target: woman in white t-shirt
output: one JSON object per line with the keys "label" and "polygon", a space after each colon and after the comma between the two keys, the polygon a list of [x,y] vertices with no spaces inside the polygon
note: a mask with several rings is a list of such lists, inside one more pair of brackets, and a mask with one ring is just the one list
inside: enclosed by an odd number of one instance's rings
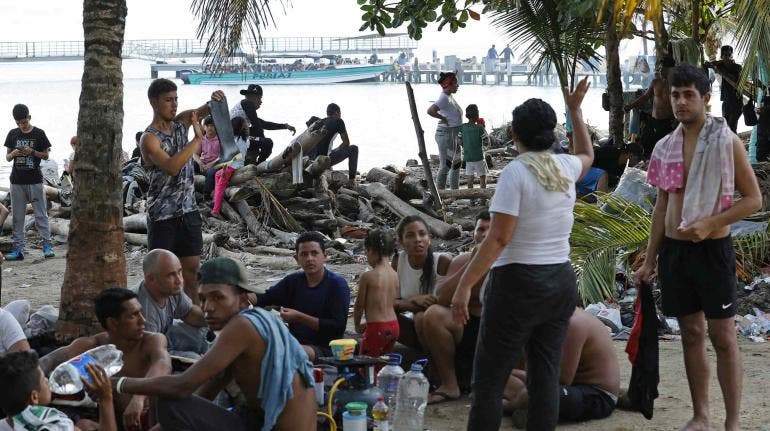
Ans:
{"label": "woman in white t-shirt", "polygon": [[395,254],[391,262],[393,269],[397,271],[399,279],[398,297],[393,301],[399,324],[399,342],[411,347],[421,349],[422,316],[427,308],[436,303],[435,288],[438,277],[446,274],[451,258],[445,254],[433,252],[431,245],[431,235],[426,223],[420,216],[407,216],[402,219],[397,227],[397,236],[403,250]]}
{"label": "woman in white t-shirt", "polygon": [[442,88],[442,92],[437,100],[429,108],[427,112],[430,116],[439,119],[435,136],[439,152],[440,165],[437,174],[436,181],[438,189],[445,189],[448,175],[451,189],[458,189],[461,158],[457,137],[463,118],[463,111],[452,95],[457,92],[459,86],[456,74],[451,72],[447,73],[441,72],[438,82]]}
{"label": "woman in white t-shirt", "polygon": [[468,302],[471,289],[491,267],[485,288],[482,317],[475,356],[472,387],[474,395],[468,421],[468,430],[499,429],[501,418],[501,399],[504,387],[512,368],[526,350],[529,402],[527,415],[529,429],[554,430],[558,418],[559,388],[559,366],[565,334],[577,301],[576,278],[569,260],[569,237],[574,220],[575,182],[588,171],[593,160],[593,149],[582,115],[580,106],[589,86],[587,79],[582,79],[573,93],[563,92],[572,118],[575,155],[553,154],[550,150],[555,137],[556,114],[549,104],[539,99],[530,99],[513,110],[512,135],[521,155],[502,170],[490,208],[492,216],[489,231],[462,276],[452,301],[453,318],[463,325],[468,318]]}

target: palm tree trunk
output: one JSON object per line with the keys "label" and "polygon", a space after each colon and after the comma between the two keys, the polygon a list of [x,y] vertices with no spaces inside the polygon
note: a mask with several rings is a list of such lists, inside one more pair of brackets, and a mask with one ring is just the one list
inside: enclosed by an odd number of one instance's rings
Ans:
{"label": "palm tree trunk", "polygon": [[607,28],[605,49],[607,57],[606,60],[606,68],[607,90],[610,104],[609,121],[609,132],[615,146],[618,147],[622,146],[624,142],[624,116],[625,118],[623,95],[623,87],[620,66],[619,48],[620,40],[614,17],[611,17]]}
{"label": "palm tree trunk", "polygon": [[76,162],[74,174],[74,195],[68,244],[67,263],[61,291],[60,317],[57,326],[57,336],[62,340],[70,340],[75,337],[93,334],[101,329],[94,315],[93,300],[105,287],[126,287],[126,266],[123,252],[124,240],[123,230],[120,165],[122,152],[123,96],[121,48],[123,43],[127,9],[125,0],[83,0],[84,65],[77,132]]}
{"label": "palm tree trunk", "polygon": [[699,25],[701,4],[701,0],[692,0],[691,19],[691,38],[695,41],[700,43]]}

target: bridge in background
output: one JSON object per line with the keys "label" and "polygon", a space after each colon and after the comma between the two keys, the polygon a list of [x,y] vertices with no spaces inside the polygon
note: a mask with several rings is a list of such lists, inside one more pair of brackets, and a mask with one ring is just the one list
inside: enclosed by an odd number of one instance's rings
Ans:
{"label": "bridge in background", "polygon": [[[417,47],[417,42],[411,39],[405,34],[397,34],[382,36],[376,34],[352,37],[292,37],[264,38],[258,47],[250,43],[242,45],[240,55],[246,55],[258,58],[282,58],[365,55],[375,52],[379,54],[393,54],[404,52],[408,54]],[[30,42],[0,42],[0,62],[37,61],[58,61],[83,59],[84,41],[32,41]],[[142,59],[151,61],[192,57],[203,57],[207,43],[194,39],[161,39],[157,40],[125,40],[123,47],[123,58]]]}

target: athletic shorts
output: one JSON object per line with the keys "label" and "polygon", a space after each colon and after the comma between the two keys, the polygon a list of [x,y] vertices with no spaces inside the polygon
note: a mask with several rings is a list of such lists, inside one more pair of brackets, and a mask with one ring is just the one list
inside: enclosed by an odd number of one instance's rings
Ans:
{"label": "athletic shorts", "polygon": [[615,408],[617,400],[608,393],[603,390],[591,385],[579,385],[569,386],[563,385],[560,388],[559,407],[559,419],[565,421],[584,421],[608,417],[612,413]]}
{"label": "athletic shorts", "polygon": [[661,285],[663,313],[669,316],[680,317],[703,311],[706,318],[713,319],[729,318],[736,314],[737,281],[736,276],[736,258],[731,236],[722,238],[705,240],[697,243],[672,239],[665,236],[660,249],[658,263],[658,272]]}
{"label": "athletic shorts", "polygon": [[477,177],[486,176],[488,172],[487,164],[485,159],[478,161],[465,161],[465,167],[466,171],[465,172],[466,176],[475,176]]}
{"label": "athletic shorts", "polygon": [[196,210],[174,218],[157,221],[153,221],[148,218],[147,226],[148,232],[148,250],[165,249],[170,251],[180,258],[201,255],[203,243],[202,240],[202,221],[200,213]]}

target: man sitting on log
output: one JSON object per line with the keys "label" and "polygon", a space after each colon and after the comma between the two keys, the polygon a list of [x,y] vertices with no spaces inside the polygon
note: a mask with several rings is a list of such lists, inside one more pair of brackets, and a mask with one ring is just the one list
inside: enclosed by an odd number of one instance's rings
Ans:
{"label": "man sitting on log", "polygon": [[[308,154],[311,161],[320,155],[329,155],[333,166],[347,159],[349,166],[348,172],[349,180],[349,186],[354,188],[357,171],[358,155],[358,146],[350,144],[345,124],[341,117],[341,109],[336,103],[330,103],[327,107],[327,117],[322,120],[326,130],[326,134],[321,140]],[[334,140],[339,133],[342,142],[336,149],[332,149],[332,145]]]}
{"label": "man sitting on log", "polygon": [[257,111],[260,107],[262,103],[263,91],[260,85],[254,84],[249,84],[246,90],[241,90],[240,94],[245,96],[244,99],[234,105],[230,111],[230,118],[241,117],[245,119],[249,124],[250,136],[250,143],[246,159],[245,160],[246,164],[259,164],[267,160],[272,152],[273,142],[271,139],[265,137],[264,130],[277,130],[286,129],[292,132],[292,136],[296,133],[296,129],[291,125],[284,123],[282,124],[265,121],[257,116]]}
{"label": "man sitting on log", "polygon": [[[218,257],[205,262],[200,268],[199,277],[203,309],[209,326],[219,332],[218,340],[202,358],[182,374],[149,378],[119,378],[115,385],[116,392],[158,396],[158,416],[163,430],[215,430],[240,431],[264,429],[303,430],[315,429],[316,408],[311,366],[305,353],[280,320],[267,311],[249,306],[255,288],[249,285],[244,268],[238,261],[224,257]],[[232,408],[226,409],[210,401],[223,389],[229,395]]]}
{"label": "man sitting on log", "polygon": [[[605,418],[611,414],[615,408],[620,388],[619,364],[607,329],[600,320],[580,308],[576,308],[570,319],[565,339],[560,367],[560,382],[559,419],[565,421],[582,421]],[[526,371],[514,368],[505,387],[503,407],[514,411],[514,426],[523,429],[526,422],[526,411],[529,399],[526,382]]]}
{"label": "man sitting on log", "polygon": [[[95,314],[105,331],[90,337],[77,338],[69,345],[58,349],[41,358],[40,366],[46,375],[50,374],[56,366],[89,350],[107,344],[113,344],[122,352],[124,365],[118,376],[139,377],[152,377],[170,374],[172,369],[170,358],[167,351],[167,341],[163,335],[145,331],[145,320],[142,314],[142,307],[133,291],[122,288],[108,288],[100,292],[95,301]],[[117,393],[114,400],[116,417],[122,419],[124,429],[146,429],[153,424],[148,422],[154,415],[148,413],[151,404],[146,396],[139,395],[133,396],[122,395]],[[66,413],[71,414],[72,408],[61,408]],[[74,417],[76,422],[80,417]],[[74,412],[78,415],[82,412]]]}
{"label": "man sitting on log", "polygon": [[[459,398],[461,394],[460,381],[469,385],[480,321],[482,306],[479,293],[485,277],[472,290],[469,305],[470,319],[463,327],[452,319],[451,301],[460,278],[473,256],[473,252],[460,254],[452,259],[447,270],[448,276],[436,284],[437,303],[430,306],[424,313],[421,342],[428,352],[440,380],[440,386],[429,395],[428,403],[432,404]],[[474,242],[477,246],[483,241],[490,226],[490,213],[484,209],[476,217],[476,224],[474,232]]]}
{"label": "man sitting on log", "polygon": [[350,292],[346,280],[341,276],[325,268],[326,260],[324,238],[320,233],[313,231],[302,233],[296,240],[295,257],[302,270],[288,275],[265,292],[257,295],[257,305],[261,307],[270,306],[280,306],[280,315],[289,326],[290,331],[303,347],[311,360],[315,362],[320,357],[331,356],[329,341],[343,337],[346,326],[350,299]]}
{"label": "man sitting on log", "polygon": [[[168,338],[169,350],[185,356],[192,352],[195,357],[206,352],[208,345],[206,341],[207,328],[203,312],[198,305],[194,305],[189,297],[183,292],[183,277],[181,263],[175,255],[167,250],[161,249],[156,249],[149,252],[143,260],[144,281],[132,289],[136,294],[141,305],[145,319],[145,331],[163,333]],[[181,322],[175,322],[174,319],[181,319]]]}

